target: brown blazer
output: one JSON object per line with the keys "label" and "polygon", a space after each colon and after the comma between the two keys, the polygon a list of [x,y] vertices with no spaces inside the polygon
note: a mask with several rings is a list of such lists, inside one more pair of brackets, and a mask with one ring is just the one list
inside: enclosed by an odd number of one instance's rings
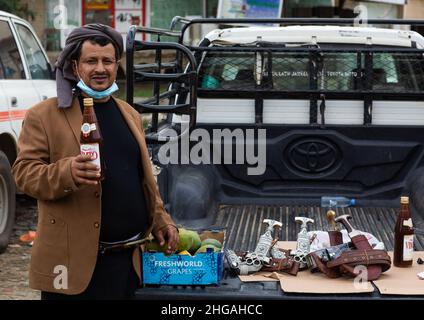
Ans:
{"label": "brown blazer", "polygon": [[[96,262],[101,221],[101,186],[83,186],[79,188],[75,185],[71,173],[71,158],[80,153],[79,144],[82,116],[78,101],[74,99],[72,107],[64,109],[57,108],[57,98],[50,98],[30,108],[26,114],[18,143],[18,155],[12,169],[17,187],[22,191],[38,200],[38,215],[37,237],[33,244],[29,276],[30,287],[38,290],[68,294],[77,294],[83,292],[89,284]],[[144,174],[143,187],[148,208],[150,224],[145,236],[168,225],[173,223],[171,217],[166,213],[152,172],[150,160],[145,142],[141,118],[138,112],[122,100],[115,99],[120,110],[140,147]],[[60,274],[64,276],[64,272],[54,268],[61,265],[67,267],[68,289],[54,289],[54,279]],[[140,276],[140,262],[135,249],[133,259],[136,270]]]}

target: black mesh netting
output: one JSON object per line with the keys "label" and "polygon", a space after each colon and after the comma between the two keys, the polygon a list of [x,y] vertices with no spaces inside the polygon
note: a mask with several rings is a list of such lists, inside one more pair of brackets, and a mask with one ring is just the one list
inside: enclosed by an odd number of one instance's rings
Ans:
{"label": "black mesh netting", "polygon": [[366,76],[365,52],[358,57],[357,52],[321,52],[312,59],[308,52],[290,53],[284,52],[262,53],[260,59],[255,52],[211,52],[207,53],[201,65],[199,76],[199,85],[200,89],[245,91],[258,90],[295,91],[315,90],[316,89],[330,91],[358,91],[370,89],[374,91],[393,92],[424,92],[424,61],[422,53],[418,54],[390,52],[377,52],[372,55],[372,68],[368,67],[370,76]]}

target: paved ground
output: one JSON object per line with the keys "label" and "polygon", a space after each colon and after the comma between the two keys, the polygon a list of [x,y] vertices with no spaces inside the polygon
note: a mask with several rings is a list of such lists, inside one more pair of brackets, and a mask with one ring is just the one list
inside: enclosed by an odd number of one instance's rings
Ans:
{"label": "paved ground", "polygon": [[36,300],[40,299],[40,295],[38,291],[33,290],[28,287],[28,271],[30,259],[31,247],[27,244],[20,242],[19,237],[30,230],[36,230],[37,212],[36,202],[30,198],[18,196],[17,200],[16,215],[16,221],[12,237],[6,252],[0,255],[0,300]]}

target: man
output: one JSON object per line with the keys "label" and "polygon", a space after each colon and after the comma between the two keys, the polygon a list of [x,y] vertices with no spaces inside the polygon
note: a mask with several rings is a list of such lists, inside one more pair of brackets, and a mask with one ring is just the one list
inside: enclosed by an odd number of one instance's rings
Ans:
{"label": "man", "polygon": [[[26,114],[18,144],[18,155],[12,171],[18,188],[38,200],[39,213],[36,239],[33,246],[30,270],[30,286],[41,291],[41,299],[131,299],[140,280],[140,269],[139,248],[125,249],[124,244],[143,238],[152,233],[163,246],[166,242],[168,253],[174,251],[178,242],[178,231],[169,215],[165,211],[153,175],[144,137],[140,115],[128,104],[110,95],[118,89],[115,81],[123,46],[121,35],[110,27],[98,24],[91,24],[73,30],[67,39],[66,45],[56,64],[57,98],[51,98],[30,108]],[[93,97],[95,109],[103,139],[100,154],[104,179],[99,181],[100,169],[90,162],[90,156],[80,156],[79,142],[82,119],[81,105],[83,97]],[[112,245],[120,250],[98,250]]]}

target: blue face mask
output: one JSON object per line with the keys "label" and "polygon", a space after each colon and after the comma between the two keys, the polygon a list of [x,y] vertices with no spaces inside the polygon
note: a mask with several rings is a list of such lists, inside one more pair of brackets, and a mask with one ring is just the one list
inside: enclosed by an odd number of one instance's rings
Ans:
{"label": "blue face mask", "polygon": [[80,80],[77,85],[81,90],[89,96],[96,100],[103,99],[109,96],[113,93],[117,91],[119,89],[116,83],[115,81],[109,88],[108,88],[102,91],[97,91],[89,87],[80,79]]}

